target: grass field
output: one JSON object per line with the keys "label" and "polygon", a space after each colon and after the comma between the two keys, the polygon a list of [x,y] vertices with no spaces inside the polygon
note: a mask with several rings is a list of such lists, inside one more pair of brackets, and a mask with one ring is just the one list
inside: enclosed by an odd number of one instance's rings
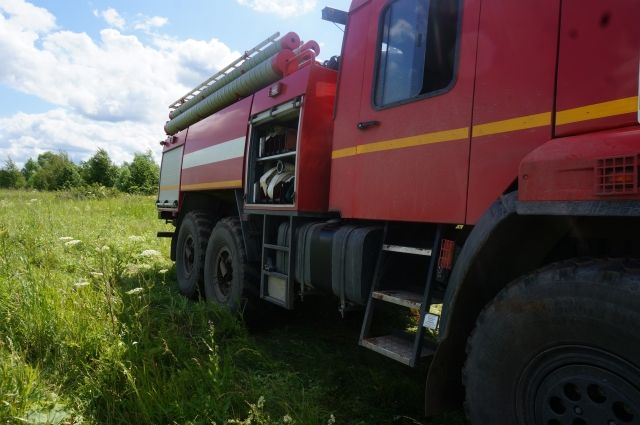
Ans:
{"label": "grass field", "polygon": [[465,424],[460,413],[427,421],[421,417],[425,371],[410,369],[357,347],[356,342],[362,315],[356,312],[340,320],[334,300],[306,300],[304,309],[292,312],[274,311],[267,319],[248,326],[208,303],[187,301],[176,292],[174,267],[168,258],[169,240],[155,238],[155,232],[172,228],[157,220],[152,198],[132,196],[96,199],[61,193],[0,191],[0,423],[105,424],[408,424],[429,423],[445,425]]}

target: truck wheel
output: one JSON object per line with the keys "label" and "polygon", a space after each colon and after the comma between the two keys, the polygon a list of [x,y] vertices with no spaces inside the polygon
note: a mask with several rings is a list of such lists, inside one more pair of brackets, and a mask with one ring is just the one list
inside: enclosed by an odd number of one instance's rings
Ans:
{"label": "truck wheel", "polygon": [[181,223],[176,244],[176,270],[178,285],[180,292],[187,297],[192,298],[196,298],[199,293],[203,280],[203,270],[204,260],[207,242],[213,225],[209,215],[201,211],[193,211],[186,214]]}
{"label": "truck wheel", "polygon": [[637,328],[640,323],[640,262],[625,260],[576,260],[556,264],[517,280],[499,294],[481,314],[467,347],[468,358],[463,373],[466,389],[466,411],[473,425],[529,425],[640,424],[640,333]]}
{"label": "truck wheel", "polygon": [[245,277],[247,269],[247,259],[242,239],[240,224],[238,218],[224,218],[218,222],[211,234],[207,248],[204,273],[204,291],[207,300],[225,307],[233,312],[239,311],[242,306],[243,293],[245,288]]}

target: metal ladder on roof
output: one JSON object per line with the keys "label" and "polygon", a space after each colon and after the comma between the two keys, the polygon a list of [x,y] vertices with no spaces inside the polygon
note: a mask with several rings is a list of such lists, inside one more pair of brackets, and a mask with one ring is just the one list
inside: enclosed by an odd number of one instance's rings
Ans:
{"label": "metal ladder on roof", "polygon": [[[434,344],[429,345],[425,339],[425,329],[437,330],[439,316],[430,312],[430,308],[435,298],[435,280],[442,241],[443,225],[437,225],[431,246],[420,248],[389,243],[389,224],[384,228],[383,244],[377,262],[372,285],[372,289],[368,301],[359,340],[360,345],[414,368],[421,358],[431,355],[435,350]],[[400,285],[388,286],[388,280],[383,279],[384,266],[390,255],[401,256],[418,256],[428,260],[428,269],[423,279],[424,287],[405,288]],[[401,330],[385,335],[377,335],[372,329],[374,314],[385,302],[419,312],[418,326],[414,336]]]}
{"label": "metal ladder on roof", "polygon": [[209,89],[226,76],[233,71],[244,64],[245,62],[270,46],[277,40],[281,33],[277,32],[272,35],[261,42],[251,49],[248,50],[236,60],[218,72],[208,79],[201,83],[192,90],[186,94],[170,104],[169,109],[175,109],[199,95],[204,91]]}

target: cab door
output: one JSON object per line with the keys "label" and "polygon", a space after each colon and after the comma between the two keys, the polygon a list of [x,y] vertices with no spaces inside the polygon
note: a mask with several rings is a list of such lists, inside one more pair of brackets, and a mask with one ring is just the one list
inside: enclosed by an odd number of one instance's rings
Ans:
{"label": "cab door", "polygon": [[[336,130],[334,141],[333,163],[338,170],[349,164],[352,185],[348,185],[350,202],[340,206],[342,216],[395,220],[463,223],[465,219],[473,87],[479,8],[479,0],[372,0],[365,6],[370,8],[358,112],[339,119],[342,126],[349,126],[350,140],[340,140],[340,131]],[[332,191],[346,191],[338,185],[332,180]]]}

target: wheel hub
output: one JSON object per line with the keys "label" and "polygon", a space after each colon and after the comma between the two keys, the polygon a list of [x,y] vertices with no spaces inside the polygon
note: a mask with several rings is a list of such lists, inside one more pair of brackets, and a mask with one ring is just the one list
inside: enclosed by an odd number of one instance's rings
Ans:
{"label": "wheel hub", "polygon": [[185,272],[188,276],[192,273],[194,265],[195,257],[195,249],[193,236],[189,235],[184,239],[183,261]]}
{"label": "wheel hub", "polygon": [[229,297],[232,287],[233,271],[232,257],[230,251],[226,248],[222,248],[218,254],[216,261],[216,286],[219,293],[225,300]]}
{"label": "wheel hub", "polygon": [[[521,423],[540,425],[577,425],[598,424],[615,425],[640,424],[640,370],[624,360],[603,351],[586,347],[561,347],[544,353],[532,361],[523,375],[519,387],[526,419]],[[524,389],[522,383],[527,381],[531,384]]]}

